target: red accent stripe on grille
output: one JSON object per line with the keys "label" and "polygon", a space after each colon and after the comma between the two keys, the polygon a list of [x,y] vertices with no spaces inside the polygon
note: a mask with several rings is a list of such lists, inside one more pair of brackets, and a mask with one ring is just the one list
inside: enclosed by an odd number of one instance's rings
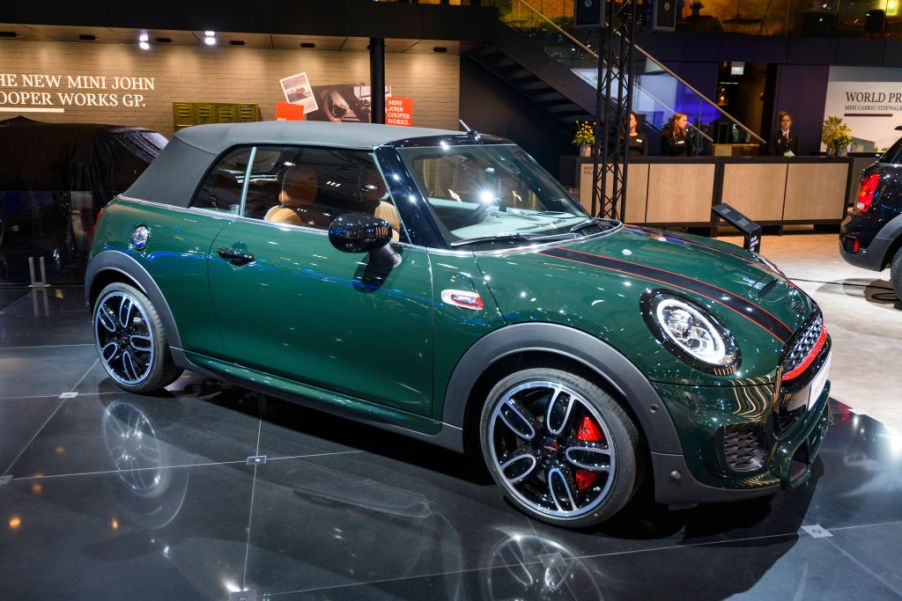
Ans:
{"label": "red accent stripe on grille", "polygon": [[817,356],[824,345],[827,337],[827,330],[826,326],[822,326],[822,331],[816,343],[804,360],[796,367],[782,377],[782,381],[788,381],[794,379],[803,373],[811,364]]}

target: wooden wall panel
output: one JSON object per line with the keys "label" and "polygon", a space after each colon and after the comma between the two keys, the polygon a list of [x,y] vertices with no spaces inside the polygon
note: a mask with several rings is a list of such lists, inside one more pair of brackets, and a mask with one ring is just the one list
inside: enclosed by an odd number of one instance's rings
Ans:
{"label": "wooden wall panel", "polygon": [[648,198],[646,218],[647,223],[673,223],[709,222],[711,218],[712,194],[714,184],[715,164],[673,163],[669,164],[653,163],[649,165],[648,188]]}
{"label": "wooden wall panel", "polygon": [[800,164],[789,163],[785,204],[783,217],[784,221],[803,220],[840,219],[845,217],[846,185],[849,168],[848,163]]}
{"label": "wooden wall panel", "polygon": [[[21,113],[34,119],[57,122],[97,122],[147,127],[171,135],[173,122],[172,102],[197,102],[259,104],[263,119],[274,119],[275,102],[285,100],[278,80],[305,71],[313,85],[369,82],[369,60],[367,52],[344,51],[338,52],[311,49],[277,50],[234,47],[200,47],[155,45],[147,52],[131,44],[98,44],[4,40],[0,44],[0,109],[0,119],[16,116],[16,106],[43,109],[32,104],[15,105],[15,93],[48,93],[53,106],[60,107],[59,93],[95,94],[95,100],[103,95],[117,94],[117,106],[63,106],[64,113]],[[391,86],[393,95],[414,98],[414,125],[458,130],[459,74],[459,56],[452,54],[426,53],[386,53],[386,83]],[[139,90],[112,89],[116,77],[153,78],[153,89]],[[23,74],[62,75],[62,85],[46,88],[24,85]],[[104,76],[106,87],[78,88],[67,85],[67,76]],[[124,106],[124,94],[141,94],[140,106]],[[17,86],[8,86],[2,75],[16,75]]]}
{"label": "wooden wall panel", "polygon": [[[628,223],[641,223],[645,222],[647,200],[648,196],[648,182],[649,164],[631,164],[628,169],[627,200],[627,212],[624,221]],[[592,163],[581,163],[580,168],[579,197],[580,203],[586,212],[591,212],[592,188]],[[608,195],[612,189],[612,184],[609,180],[606,187]]]}
{"label": "wooden wall panel", "polygon": [[783,216],[783,204],[787,175],[787,165],[782,163],[735,164],[724,164],[724,177],[722,201],[730,205],[753,220],[760,221],[780,221]]}

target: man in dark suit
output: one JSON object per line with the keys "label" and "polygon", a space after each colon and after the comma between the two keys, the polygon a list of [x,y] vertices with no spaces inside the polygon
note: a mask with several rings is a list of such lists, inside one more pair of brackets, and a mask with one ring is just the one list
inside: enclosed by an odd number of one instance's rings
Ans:
{"label": "man in dark suit", "polygon": [[771,139],[769,145],[769,154],[773,155],[782,156],[788,155],[791,156],[798,155],[799,151],[798,143],[799,145],[798,137],[791,129],[792,120],[790,114],[784,111],[778,112],[778,120],[780,124],[780,128]]}

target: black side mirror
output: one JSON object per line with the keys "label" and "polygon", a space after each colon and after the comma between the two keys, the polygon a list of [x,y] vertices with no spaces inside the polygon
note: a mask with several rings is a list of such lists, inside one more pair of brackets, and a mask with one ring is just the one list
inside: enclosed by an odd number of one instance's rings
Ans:
{"label": "black side mirror", "polygon": [[335,248],[341,251],[351,253],[370,252],[370,263],[375,266],[388,268],[398,265],[401,261],[400,255],[391,247],[392,229],[390,224],[386,221],[366,213],[355,212],[342,215],[333,220],[330,225],[328,233],[330,241]]}

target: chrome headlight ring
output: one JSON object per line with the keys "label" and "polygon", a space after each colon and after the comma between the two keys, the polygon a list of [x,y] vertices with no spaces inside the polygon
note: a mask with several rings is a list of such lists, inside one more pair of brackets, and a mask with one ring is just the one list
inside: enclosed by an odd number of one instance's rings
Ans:
{"label": "chrome headlight ring", "polygon": [[652,290],[644,294],[640,301],[641,310],[646,324],[657,339],[673,354],[690,366],[704,372],[722,376],[730,375],[738,369],[741,361],[740,350],[731,332],[716,319],[707,309],[683,296],[666,290]]}

